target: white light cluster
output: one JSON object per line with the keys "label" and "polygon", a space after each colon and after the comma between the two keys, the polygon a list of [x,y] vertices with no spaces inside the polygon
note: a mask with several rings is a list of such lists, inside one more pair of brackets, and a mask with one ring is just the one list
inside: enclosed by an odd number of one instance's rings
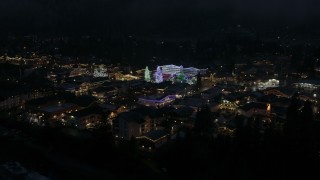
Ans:
{"label": "white light cluster", "polygon": [[103,66],[99,66],[95,68],[94,71],[93,76],[96,77],[108,77],[107,70],[108,69],[103,67]]}
{"label": "white light cluster", "polygon": [[274,87],[278,87],[279,85],[279,80],[273,79],[269,79],[269,80],[265,82],[261,82],[257,83],[257,87],[258,86],[257,88],[260,90],[263,90],[267,88]]}

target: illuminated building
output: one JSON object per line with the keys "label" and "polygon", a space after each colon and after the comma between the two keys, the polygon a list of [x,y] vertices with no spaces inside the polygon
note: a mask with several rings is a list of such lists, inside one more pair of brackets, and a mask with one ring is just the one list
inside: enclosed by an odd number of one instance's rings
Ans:
{"label": "illuminated building", "polygon": [[92,91],[92,96],[96,97],[98,99],[102,102],[104,101],[109,97],[111,97],[117,94],[118,90],[118,89],[112,86],[104,87],[106,86],[102,86],[97,88],[93,90]]}
{"label": "illuminated building", "polygon": [[235,102],[231,102],[227,100],[223,99],[225,100],[222,100],[222,102],[219,107],[219,109],[226,110],[235,111],[238,107],[236,103]]}
{"label": "illuminated building", "polygon": [[86,75],[90,74],[88,70],[85,68],[74,68],[70,73],[69,77],[74,77],[79,76]]}
{"label": "illuminated building", "polygon": [[115,80],[124,80],[123,76],[124,76],[122,73],[118,72],[114,74]]}
{"label": "illuminated building", "polygon": [[293,84],[296,88],[300,88],[306,90],[315,90],[319,88],[320,86],[320,81],[316,80],[303,80],[305,79],[301,80]]}
{"label": "illuminated building", "polygon": [[153,130],[155,126],[154,122],[158,119],[154,117],[151,118],[150,114],[154,111],[150,108],[144,108],[142,109],[136,109],[133,111],[126,112],[120,113],[113,123],[113,128],[117,129],[116,130],[115,133],[119,138],[123,138],[127,140],[129,140],[133,137],[137,137],[147,133]]}
{"label": "illuminated building", "polygon": [[44,124],[50,124],[58,122],[58,121],[64,123],[66,122],[66,114],[72,112],[72,111],[76,111],[81,108],[77,105],[72,103],[63,103],[59,102],[55,104],[50,104],[38,107],[34,109],[27,114],[27,119],[28,119],[30,123],[39,125]]}
{"label": "illuminated building", "polygon": [[24,94],[18,94],[11,96],[0,96],[0,110],[10,109],[16,107],[23,107],[26,101],[27,101],[44,97],[52,95],[53,92],[45,90],[46,91],[35,90]]}
{"label": "illuminated building", "polygon": [[21,99],[20,96],[12,96],[10,97],[0,97],[0,110],[9,109],[14,107],[18,107],[21,103]]}
{"label": "illuminated building", "polygon": [[206,69],[199,69],[192,67],[188,67],[190,68],[185,68],[183,69],[184,73],[188,75],[188,76],[192,76],[193,77],[197,75],[198,73],[203,74],[208,70]]}
{"label": "illuminated building", "polygon": [[182,72],[187,76],[193,77],[197,75],[198,73],[203,74],[205,74],[207,70],[208,69],[198,69],[193,67],[185,68],[182,66],[171,65],[166,65],[160,66],[163,74],[176,75]]}
{"label": "illuminated building", "polygon": [[80,129],[87,129],[92,128],[101,123],[102,117],[101,115],[102,113],[99,108],[95,107],[91,107],[89,108],[83,109],[76,111],[72,112],[68,118],[67,119],[67,123],[72,126],[74,126]]}
{"label": "illuminated building", "polygon": [[65,117],[64,116],[64,114],[70,111],[73,111],[79,108],[76,104],[70,103],[64,103],[58,102],[57,104],[49,105],[42,107],[39,108],[39,111],[45,113],[43,114],[47,114],[49,118],[57,119]]}
{"label": "illuminated building", "polygon": [[162,69],[162,73],[164,74],[168,74],[172,75],[180,73],[180,67],[175,65],[163,65],[165,66],[160,66]]}
{"label": "illuminated building", "polygon": [[170,134],[168,132],[161,130],[154,130],[147,133],[142,136],[136,137],[138,141],[139,147],[139,148],[149,150],[155,149],[160,147],[168,142],[168,138]]}
{"label": "illuminated building", "polygon": [[123,81],[127,81],[138,80],[139,78],[139,77],[129,74],[123,75],[125,74],[119,73],[115,73],[115,75],[114,75],[116,80]]}
{"label": "illuminated building", "polygon": [[258,115],[267,116],[269,116],[271,112],[271,105],[268,103],[259,103],[254,102],[246,104],[238,109],[238,113],[245,116],[246,117],[250,117]]}
{"label": "illuminated building", "polygon": [[144,98],[139,98],[138,102],[139,104],[147,106],[162,107],[170,104],[178,98],[180,98],[180,96],[178,95],[170,95],[163,97],[163,96],[159,98],[160,97],[152,96]]}
{"label": "illuminated building", "polygon": [[129,74],[127,74],[123,76],[123,79],[126,81],[138,80],[139,78],[139,77]]}
{"label": "illuminated building", "polygon": [[[166,65],[160,66],[162,73],[162,78],[163,78],[161,82],[164,80],[168,80],[179,83],[184,83],[193,84],[196,82],[196,78],[197,74],[205,74],[207,70],[208,69],[198,69],[193,67],[185,68],[182,66],[177,66],[172,64],[170,65]],[[158,72],[159,74],[158,67],[157,70],[155,74]],[[156,82],[159,83],[159,80],[158,82],[156,76]]]}
{"label": "illuminated building", "polygon": [[255,84],[257,84],[257,88],[260,90],[263,90],[269,88],[279,87],[279,80],[273,79],[269,79],[268,81],[264,82],[259,82]]}

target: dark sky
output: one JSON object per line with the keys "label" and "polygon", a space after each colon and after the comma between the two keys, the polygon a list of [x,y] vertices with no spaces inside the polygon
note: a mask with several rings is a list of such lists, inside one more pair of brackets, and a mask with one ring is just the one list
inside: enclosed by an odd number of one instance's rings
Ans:
{"label": "dark sky", "polygon": [[207,33],[218,27],[230,26],[238,24],[242,24],[253,27],[257,27],[284,25],[301,26],[310,25],[320,22],[319,0],[0,0],[0,19],[2,23],[1,28],[2,33],[14,32],[15,33],[78,33],[82,34],[99,33],[105,34],[117,32],[139,34],[157,34],[164,35],[185,34],[190,35],[200,33]]}

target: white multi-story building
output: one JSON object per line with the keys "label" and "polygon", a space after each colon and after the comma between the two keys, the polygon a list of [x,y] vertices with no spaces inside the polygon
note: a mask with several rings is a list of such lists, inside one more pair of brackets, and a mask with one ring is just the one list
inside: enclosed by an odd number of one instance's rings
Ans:
{"label": "white multi-story building", "polygon": [[193,77],[197,75],[198,73],[203,74],[208,70],[206,69],[200,69],[192,67],[184,68],[183,66],[179,66],[171,64],[172,65],[166,65],[160,66],[162,70],[162,73],[165,74],[171,74],[169,75],[179,74],[181,71],[181,69],[184,71],[182,72],[188,76]]}
{"label": "white multi-story building", "polygon": [[270,80],[263,82],[259,82],[255,84],[257,84],[257,88],[260,90],[263,90],[269,88],[279,87],[279,80],[273,79],[268,79]]}
{"label": "white multi-story building", "polygon": [[177,66],[172,64],[170,65],[166,65],[160,66],[162,70],[162,73],[165,74],[169,74],[171,75],[180,73],[180,66]]}

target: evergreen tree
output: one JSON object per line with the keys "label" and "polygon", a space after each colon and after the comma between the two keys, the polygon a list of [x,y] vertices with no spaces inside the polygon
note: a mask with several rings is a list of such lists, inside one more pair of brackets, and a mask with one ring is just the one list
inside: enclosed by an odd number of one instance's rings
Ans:
{"label": "evergreen tree", "polygon": [[303,119],[301,119],[303,124],[307,124],[313,121],[314,120],[314,116],[313,109],[311,102],[309,100],[305,102],[303,108],[301,110],[301,118]]}
{"label": "evergreen tree", "polygon": [[177,79],[177,81],[182,83],[183,82],[186,80],[186,77],[183,70],[184,69],[183,66],[180,66],[180,71],[176,79]]}
{"label": "evergreen tree", "polygon": [[301,110],[301,123],[300,127],[301,139],[301,147],[303,147],[303,151],[309,155],[314,154],[315,150],[314,148],[316,143],[315,140],[316,142],[315,136],[316,138],[315,128],[316,126],[314,122],[314,117],[313,108],[311,103],[308,99],[308,101],[306,101],[302,109]]}
{"label": "evergreen tree", "polygon": [[137,143],[136,139],[133,137],[131,137],[130,141],[128,143],[128,150],[130,154],[134,157],[138,156],[137,155],[138,146]]}
{"label": "evergreen tree", "polygon": [[148,66],[146,66],[145,71],[145,80],[146,82],[150,82],[151,80],[150,73],[150,69],[149,71]]}
{"label": "evergreen tree", "polygon": [[212,118],[211,113],[208,106],[202,106],[202,108],[200,109],[198,109],[197,115],[194,127],[194,132],[199,135],[202,136],[211,136],[213,133],[214,128],[214,124]]}
{"label": "evergreen tree", "polygon": [[287,116],[284,128],[284,132],[287,133],[285,134],[292,137],[297,135],[299,130],[299,116],[300,116],[299,112],[300,104],[299,106],[298,94],[296,94],[292,97],[291,102],[287,110]]}
{"label": "evergreen tree", "polygon": [[198,72],[197,77],[196,88],[199,90],[202,86],[201,74],[199,73]]}

